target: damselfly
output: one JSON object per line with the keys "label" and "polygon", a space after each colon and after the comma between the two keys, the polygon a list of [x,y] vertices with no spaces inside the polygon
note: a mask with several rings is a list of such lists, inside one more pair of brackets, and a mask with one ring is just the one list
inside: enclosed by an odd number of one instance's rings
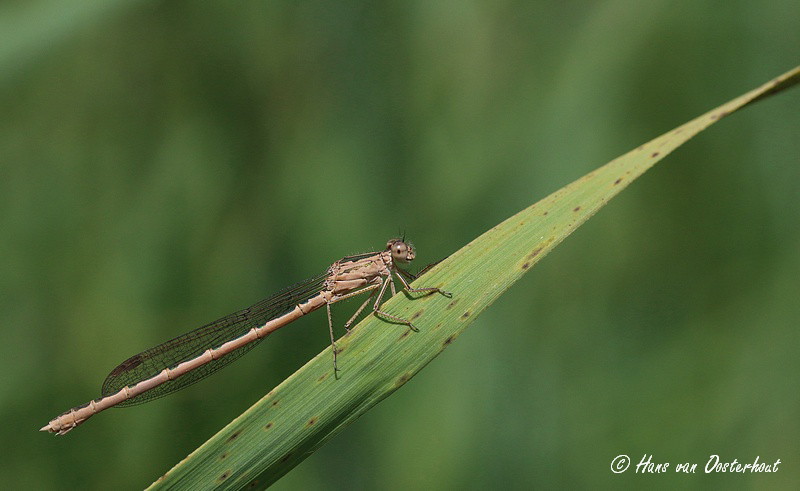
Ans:
{"label": "damselfly", "polygon": [[398,278],[406,292],[426,295],[437,293],[448,296],[452,295],[436,287],[412,288],[408,282],[416,277],[399,267],[412,261],[415,256],[413,247],[402,239],[391,239],[383,251],[345,257],[331,265],[325,273],[296,284],[250,307],[222,318],[129,358],[112,370],[102,385],[101,397],[69,410],[50,421],[42,430],[63,435],[99,412],[114,406],[123,407],[147,402],[179,390],[204,378],[230,363],[249,350],[270,333],[323,306],[327,309],[330,338],[333,349],[334,371],[338,371],[336,346],[330,308],[331,304],[362,294],[370,294],[344,326],[346,331],[377,294],[372,307],[374,314],[394,323],[403,324],[416,331],[411,321],[388,313],[380,309],[388,287],[393,296],[396,292],[393,278]]}

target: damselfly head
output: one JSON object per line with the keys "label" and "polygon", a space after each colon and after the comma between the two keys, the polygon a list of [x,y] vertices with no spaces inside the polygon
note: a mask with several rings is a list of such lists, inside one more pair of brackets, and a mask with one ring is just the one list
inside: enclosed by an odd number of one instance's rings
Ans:
{"label": "damselfly head", "polygon": [[409,243],[404,242],[402,239],[391,239],[387,244],[387,250],[391,251],[393,262],[400,264],[404,264],[413,260],[415,256],[413,246]]}

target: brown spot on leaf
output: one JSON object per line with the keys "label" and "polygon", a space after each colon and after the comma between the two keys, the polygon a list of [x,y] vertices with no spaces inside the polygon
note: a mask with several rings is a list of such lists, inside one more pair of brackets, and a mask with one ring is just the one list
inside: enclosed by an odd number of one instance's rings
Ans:
{"label": "brown spot on leaf", "polygon": [[411,374],[409,373],[404,373],[396,380],[395,384],[395,388],[397,388],[405,384],[411,378]]}
{"label": "brown spot on leaf", "polygon": [[467,319],[470,315],[471,313],[468,311],[466,311],[462,314],[461,319]]}
{"label": "brown spot on leaf", "polygon": [[226,443],[229,443],[234,441],[240,436],[241,432],[241,430],[238,430],[232,434],[226,441]]}
{"label": "brown spot on leaf", "polygon": [[324,380],[328,377],[329,373],[327,372],[326,372],[317,379],[318,382],[320,382]]}
{"label": "brown spot on leaf", "polygon": [[573,212],[577,212],[580,211],[581,207],[579,206],[578,206],[574,208],[573,211]]}
{"label": "brown spot on leaf", "polygon": [[231,470],[226,470],[217,480],[218,483],[224,482],[226,480],[231,476],[232,472]]}
{"label": "brown spot on leaf", "polygon": [[422,314],[424,310],[425,309],[421,310],[420,310],[414,313],[409,320],[413,320],[412,321],[419,318]]}
{"label": "brown spot on leaf", "polygon": [[285,456],[281,458],[280,462],[283,463],[287,461],[292,457],[292,453],[290,452],[285,455]]}
{"label": "brown spot on leaf", "polygon": [[308,427],[312,426],[317,422],[318,418],[314,417],[315,418],[312,418],[308,421],[306,426]]}
{"label": "brown spot on leaf", "polygon": [[268,430],[272,428],[273,426],[273,422],[268,422],[264,427],[265,430]]}
{"label": "brown spot on leaf", "polygon": [[456,300],[452,300],[445,308],[447,310],[451,309],[458,303],[459,299],[454,299]]}
{"label": "brown spot on leaf", "polygon": [[229,454],[228,452],[225,452],[220,455],[220,460],[225,460]]}
{"label": "brown spot on leaf", "polygon": [[530,262],[526,262],[522,264],[521,269],[524,270],[528,269],[530,266]]}
{"label": "brown spot on leaf", "polygon": [[622,178],[619,178],[615,180],[614,185],[618,185],[620,182],[621,184]]}
{"label": "brown spot on leaf", "polygon": [[661,153],[656,151],[651,154],[651,157],[654,158],[658,157],[660,154]]}
{"label": "brown spot on leaf", "polygon": [[455,336],[450,335],[443,343],[443,347],[445,347],[452,343],[455,339]]}

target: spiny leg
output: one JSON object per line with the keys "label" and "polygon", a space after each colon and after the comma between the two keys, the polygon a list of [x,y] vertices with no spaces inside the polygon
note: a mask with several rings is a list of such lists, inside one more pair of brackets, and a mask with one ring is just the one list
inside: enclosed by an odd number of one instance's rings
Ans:
{"label": "spiny leg", "polygon": [[337,362],[337,357],[338,349],[335,342],[334,333],[332,323],[332,317],[331,313],[330,302],[326,302],[327,316],[328,318],[330,337],[333,354],[333,365],[335,375],[338,371]]}
{"label": "spiny leg", "polygon": [[418,332],[419,330],[413,325],[411,321],[385,312],[380,309],[381,302],[386,290],[387,286],[392,283],[391,274],[384,280],[376,301],[373,307],[373,311],[376,315],[380,315],[397,323],[407,325],[412,331]]}
{"label": "spiny leg", "polygon": [[350,330],[349,327],[361,313],[364,309],[369,303],[373,296],[377,293],[377,289],[373,287],[371,293],[349,320],[344,324],[344,328],[345,328],[349,334]]}
{"label": "spiny leg", "polygon": [[405,280],[404,274],[411,274],[397,268],[393,273],[401,282],[404,286],[405,290],[410,293],[423,293],[426,295],[432,294],[437,292],[451,299],[452,293],[442,290],[436,287],[412,288],[406,279]]}
{"label": "spiny leg", "polygon": [[358,290],[346,294],[340,295],[336,295],[329,303],[335,303],[366,292],[371,290],[375,290],[381,286],[380,282],[371,284]]}
{"label": "spiny leg", "polygon": [[[338,349],[336,345],[332,322],[332,315],[330,305],[337,302],[368,291],[372,290],[372,292],[365,303],[365,306],[380,285],[375,283],[374,285],[370,285],[359,290],[342,295],[336,296],[331,300],[326,301],[326,305],[329,327],[330,336],[334,360],[334,372],[338,373],[337,360]],[[364,309],[363,305],[360,309]],[[351,319],[348,324],[353,320]]]}

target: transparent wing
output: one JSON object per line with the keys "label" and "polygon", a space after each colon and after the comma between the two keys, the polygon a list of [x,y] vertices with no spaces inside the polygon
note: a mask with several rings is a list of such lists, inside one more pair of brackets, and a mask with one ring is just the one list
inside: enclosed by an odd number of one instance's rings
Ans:
{"label": "transparent wing", "polygon": [[[217,348],[224,343],[242,336],[254,327],[259,327],[267,322],[292,310],[296,305],[304,302],[318,294],[324,286],[327,273],[306,280],[290,287],[245,309],[236,312],[135,355],[126,360],[112,370],[103,383],[101,391],[104,397],[115,393],[127,386],[131,386],[155,376],[165,368],[173,368],[179,364],[197,357],[209,349]],[[208,376],[227,365],[254,347],[259,341],[255,341],[218,359],[212,361],[173,380],[168,381],[120,404],[116,407],[126,407],[150,401],[186,387]]]}

